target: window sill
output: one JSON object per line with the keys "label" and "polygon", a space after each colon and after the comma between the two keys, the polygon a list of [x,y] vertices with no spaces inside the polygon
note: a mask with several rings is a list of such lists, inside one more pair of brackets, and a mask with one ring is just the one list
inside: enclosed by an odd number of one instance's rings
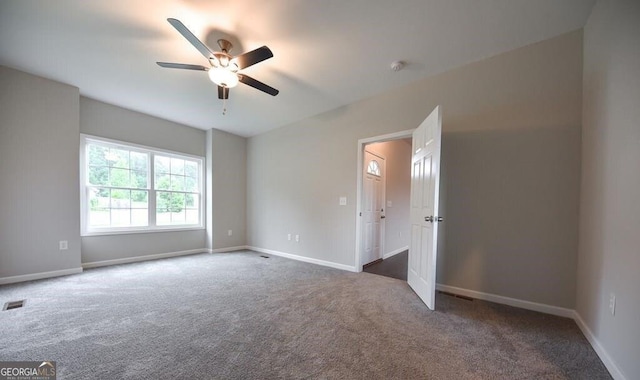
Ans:
{"label": "window sill", "polygon": [[200,230],[204,230],[206,228],[203,226],[187,226],[183,227],[171,226],[165,227],[157,227],[152,229],[148,228],[120,230],[99,230],[85,231],[81,233],[81,237],[103,236],[116,235],[138,234],[145,233],[153,233],[176,232],[183,232]]}

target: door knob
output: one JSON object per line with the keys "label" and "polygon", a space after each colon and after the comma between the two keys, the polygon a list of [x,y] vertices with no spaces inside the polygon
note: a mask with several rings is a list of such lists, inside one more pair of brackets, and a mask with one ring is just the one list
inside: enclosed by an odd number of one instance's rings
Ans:
{"label": "door knob", "polygon": [[425,218],[425,222],[429,222],[433,223],[434,219],[433,216],[426,216]]}
{"label": "door knob", "polygon": [[383,215],[382,217],[381,215],[381,219],[385,219],[387,217]]}
{"label": "door knob", "polygon": [[437,222],[442,222],[444,220],[443,217],[436,217],[435,220]]}

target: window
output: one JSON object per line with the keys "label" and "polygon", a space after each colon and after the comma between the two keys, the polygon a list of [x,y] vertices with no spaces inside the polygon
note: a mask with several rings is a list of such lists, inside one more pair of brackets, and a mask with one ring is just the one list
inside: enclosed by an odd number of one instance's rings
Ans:
{"label": "window", "polygon": [[380,167],[377,161],[373,160],[371,161],[370,161],[367,167],[367,173],[380,177],[381,176]]}
{"label": "window", "polygon": [[81,185],[82,235],[89,235],[154,231],[158,230],[203,228],[202,176],[203,170],[203,161],[201,157],[189,156],[121,142],[82,135],[81,140]]}

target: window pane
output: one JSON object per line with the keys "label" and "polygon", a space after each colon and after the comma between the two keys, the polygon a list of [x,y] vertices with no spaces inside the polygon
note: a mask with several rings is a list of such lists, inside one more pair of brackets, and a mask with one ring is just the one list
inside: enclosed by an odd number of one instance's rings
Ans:
{"label": "window pane", "polygon": [[110,166],[121,168],[129,168],[129,151],[115,148],[111,148],[109,154],[106,158],[109,160]]}
{"label": "window pane", "polygon": [[148,154],[144,153],[136,152],[132,152],[130,153],[131,165],[131,169],[142,171],[147,171],[148,161]]}
{"label": "window pane", "polygon": [[155,173],[170,173],[170,159],[171,158],[158,155],[155,155],[154,163],[155,163],[154,169]]}
{"label": "window pane", "polygon": [[134,171],[132,170],[130,174],[131,174],[131,180],[130,187],[135,188],[147,188],[147,172],[145,171]]}
{"label": "window pane", "polygon": [[193,192],[197,192],[199,191],[198,186],[198,180],[195,178],[189,177],[185,177],[185,191]]}
{"label": "window pane", "polygon": [[131,212],[131,225],[134,226],[147,226],[148,224],[148,209],[132,209]]}
{"label": "window pane", "polygon": [[102,226],[110,226],[110,210],[107,208],[92,208],[89,212],[89,225],[97,227]]}
{"label": "window pane", "polygon": [[185,160],[184,169],[184,175],[196,178],[199,176],[198,167],[198,163],[194,161],[191,161]]}
{"label": "window pane", "polygon": [[130,208],[130,190],[111,189],[111,203],[110,207],[113,209],[117,208],[120,209],[126,208]]}
{"label": "window pane", "polygon": [[130,210],[128,209],[111,209],[111,225],[114,226],[129,226],[130,224]]}
{"label": "window pane", "polygon": [[185,193],[163,192],[157,192],[156,208],[156,223],[160,225],[181,224],[185,223]]}
{"label": "window pane", "polygon": [[110,194],[108,189],[98,189],[94,188],[89,190],[89,205],[90,210],[95,210],[109,208],[110,202]]}
{"label": "window pane", "polygon": [[181,193],[170,193],[171,197],[170,206],[170,210],[171,212],[176,213],[182,212],[185,206],[185,194]]}
{"label": "window pane", "polygon": [[184,174],[184,160],[175,158],[171,158],[171,174]]}
{"label": "window pane", "polygon": [[110,185],[118,187],[129,187],[130,183],[130,179],[129,176],[130,172],[128,169],[110,168]]}
{"label": "window pane", "polygon": [[109,185],[109,171],[108,167],[102,166],[89,166],[89,184],[94,185]]}
{"label": "window pane", "polygon": [[186,224],[199,224],[199,210],[187,209],[186,212]]}
{"label": "window pane", "polygon": [[148,208],[148,192],[146,191],[131,191],[131,200],[132,208]]}
{"label": "window pane", "polygon": [[171,193],[165,192],[156,192],[156,225],[166,225],[170,224],[171,220],[170,207],[171,197]]}
{"label": "window pane", "polygon": [[169,190],[171,187],[171,180],[170,175],[166,174],[158,173],[156,173],[155,178],[155,188],[158,190]]}
{"label": "window pane", "polygon": [[171,190],[178,191],[183,191],[184,189],[184,176],[176,175],[171,175]]}
{"label": "window pane", "polygon": [[185,207],[188,208],[194,208],[195,201],[194,196],[193,194],[185,194]]}
{"label": "window pane", "polygon": [[185,222],[185,211],[183,208],[181,211],[177,212],[172,212],[171,215],[171,224],[184,224]]}
{"label": "window pane", "polygon": [[367,173],[377,176],[380,176],[381,174],[379,165],[377,161],[373,160],[368,164],[367,171]]}
{"label": "window pane", "polygon": [[108,148],[97,145],[91,144],[88,147],[88,156],[89,165],[102,166],[108,166],[106,156],[109,150]]}
{"label": "window pane", "polygon": [[157,213],[165,213],[169,212],[170,205],[171,199],[171,193],[165,192],[157,192],[156,195],[156,205]]}
{"label": "window pane", "polygon": [[171,214],[168,212],[162,212],[161,210],[157,210],[156,215],[156,223],[158,226],[169,225],[171,222]]}

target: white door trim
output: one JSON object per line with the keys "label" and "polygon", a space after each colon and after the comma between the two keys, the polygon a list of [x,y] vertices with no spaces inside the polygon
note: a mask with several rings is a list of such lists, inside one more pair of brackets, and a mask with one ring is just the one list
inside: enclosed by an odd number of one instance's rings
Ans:
{"label": "white door trim", "polygon": [[360,252],[362,225],[360,215],[362,204],[363,178],[362,174],[363,172],[364,150],[365,145],[378,142],[384,142],[408,138],[412,138],[413,129],[393,133],[366,138],[358,140],[357,161],[357,182],[356,205],[356,237],[354,266],[358,273],[362,271]]}

